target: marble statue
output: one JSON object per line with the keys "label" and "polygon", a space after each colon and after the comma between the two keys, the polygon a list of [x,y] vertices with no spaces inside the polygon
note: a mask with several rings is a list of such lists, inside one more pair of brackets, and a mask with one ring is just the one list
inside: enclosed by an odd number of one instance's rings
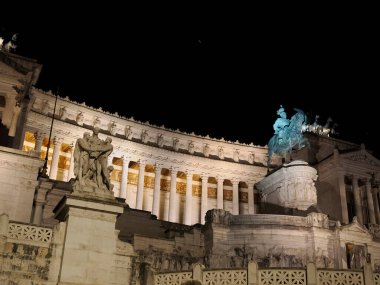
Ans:
{"label": "marble statue", "polygon": [[224,159],[224,151],[223,147],[219,147],[218,150],[218,156],[220,159]]}
{"label": "marble statue", "polygon": [[159,134],[157,137],[157,144],[159,147],[163,147],[164,143],[164,138],[163,134]]}
{"label": "marble statue", "polygon": [[77,124],[81,126],[83,125],[84,121],[84,116],[82,112],[79,112],[77,115],[76,120]]}
{"label": "marble statue", "polygon": [[65,106],[61,106],[61,107],[59,111],[59,117],[61,120],[65,120],[67,117],[67,110]]}
{"label": "marble statue", "polygon": [[107,166],[107,158],[113,152],[112,139],[108,136],[104,141],[98,137],[99,130],[98,128],[94,128],[92,136],[87,132],[84,133],[83,137],[77,140],[74,152],[74,165],[75,185],[75,189],[78,190],[88,191],[88,189],[96,189],[112,191],[113,186],[110,182],[110,171],[112,171],[112,166]]}
{"label": "marble statue", "polygon": [[131,140],[133,135],[133,132],[131,126],[126,126],[125,129],[125,137],[129,140]]}

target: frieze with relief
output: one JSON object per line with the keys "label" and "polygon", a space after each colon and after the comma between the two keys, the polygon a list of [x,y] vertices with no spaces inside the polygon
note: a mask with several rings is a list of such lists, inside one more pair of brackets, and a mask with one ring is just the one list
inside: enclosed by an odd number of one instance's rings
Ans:
{"label": "frieze with relief", "polygon": [[380,163],[372,158],[368,153],[364,151],[360,151],[350,155],[344,156],[345,159],[357,162],[361,162],[366,164],[372,166],[380,167]]}

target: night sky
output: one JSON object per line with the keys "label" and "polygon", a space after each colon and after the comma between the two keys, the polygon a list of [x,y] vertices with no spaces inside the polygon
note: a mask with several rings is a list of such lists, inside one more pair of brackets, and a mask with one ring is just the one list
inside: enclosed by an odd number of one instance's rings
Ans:
{"label": "night sky", "polygon": [[320,115],[320,121],[323,126],[329,115],[338,125],[338,138],[366,144],[380,158],[380,145],[375,139],[380,128],[378,96],[379,92],[379,52],[378,35],[369,19],[331,21],[326,18],[305,22],[295,20],[273,23],[268,19],[258,25],[228,20],[223,22],[203,21],[195,17],[189,20],[172,20],[148,17],[137,20],[125,20],[115,15],[111,21],[101,21],[96,15],[85,20],[71,15],[58,17],[54,15],[43,21],[30,21],[26,24],[17,21],[0,23],[0,36],[9,39],[13,33],[19,33],[17,54],[37,59],[44,66],[37,87],[81,102],[129,117],[183,131],[230,140],[265,145],[273,133],[272,126],[277,116],[276,112],[281,103],[285,108],[289,117],[294,114],[293,107],[305,110],[312,123],[316,114]]}

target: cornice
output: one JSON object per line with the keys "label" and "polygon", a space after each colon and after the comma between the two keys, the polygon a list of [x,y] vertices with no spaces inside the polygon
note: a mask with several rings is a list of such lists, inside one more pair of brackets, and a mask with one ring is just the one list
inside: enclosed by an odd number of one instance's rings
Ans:
{"label": "cornice", "polygon": [[[116,119],[115,123],[136,124],[140,126],[140,128],[151,128],[155,130],[155,132],[167,132],[171,133],[173,137],[178,136],[184,136],[188,137],[188,140],[201,139],[207,141],[211,141],[224,144],[228,144],[241,147],[252,147],[267,150],[267,147],[265,146],[254,145],[253,143],[247,144],[239,142],[238,140],[234,142],[223,139],[225,138],[220,139],[212,138],[208,135],[205,136],[197,135],[193,132],[189,133],[185,132],[182,132],[178,129],[174,130],[166,127],[164,125],[160,126],[154,125],[149,122],[143,122],[136,120],[132,117],[128,118],[120,115],[117,112],[113,114],[101,108],[94,108],[85,104],[85,102],[81,103],[71,100],[67,97],[62,97],[58,96],[57,114],[59,110],[59,103],[63,106],[69,107],[71,109],[79,108],[83,112],[87,111],[91,113],[96,114],[100,117],[108,116],[110,122]],[[55,96],[51,91],[47,92],[39,89],[33,88],[33,93],[36,99],[42,100],[44,99],[50,101],[52,106],[54,104]],[[96,117],[94,114],[94,120]]]}
{"label": "cornice", "polygon": [[[127,139],[141,140],[141,144],[157,144],[157,147],[164,148],[172,148],[177,151],[187,152],[196,155],[202,155],[206,157],[210,157],[216,160],[233,160],[236,162],[246,162],[250,164],[260,163],[264,165],[267,163],[267,148],[265,147],[228,142],[221,140],[212,139],[207,136],[203,137],[193,135],[174,131],[129,119],[97,109],[73,102],[66,98],[59,98],[57,104],[55,118],[61,118],[72,126],[81,126],[85,125],[90,126],[97,124],[103,131],[116,138],[122,136]],[[50,94],[33,91],[32,111],[46,117],[46,120],[50,121],[52,115],[55,96]]]}
{"label": "cornice", "polygon": [[[266,167],[239,163],[193,155],[179,152],[158,147],[113,136],[109,134],[100,133],[99,135],[102,139],[110,135],[114,147],[113,156],[122,157],[123,155],[131,157],[131,160],[137,161],[141,159],[145,160],[150,164],[160,163],[166,168],[173,166],[177,167],[182,171],[189,169],[197,169],[197,172],[207,172],[215,176],[222,173],[226,179],[234,177],[239,177],[242,181],[253,180],[257,181],[261,179],[265,176],[267,171]],[[53,126],[52,137],[59,137],[64,138],[65,143],[73,143],[77,138],[82,137],[84,132],[89,131],[87,128],[63,121],[56,119]],[[26,130],[45,130],[45,134],[50,130],[51,118],[36,112],[32,111],[28,113],[26,124]]]}

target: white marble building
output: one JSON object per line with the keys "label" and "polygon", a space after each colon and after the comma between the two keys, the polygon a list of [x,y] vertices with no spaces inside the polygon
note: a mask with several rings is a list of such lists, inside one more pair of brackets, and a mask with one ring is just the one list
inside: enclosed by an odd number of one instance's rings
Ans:
{"label": "white marble building", "polygon": [[[149,211],[160,219],[187,224],[203,223],[206,211],[213,208],[225,209],[235,214],[255,214],[254,184],[266,175],[266,148],[258,146],[241,144],[183,133],[126,118],[71,101],[67,98],[58,98],[52,132],[52,142],[49,151],[49,178],[64,181],[70,180],[73,176],[73,161],[72,154],[75,141],[96,126],[101,129],[100,137],[111,136],[114,150],[108,162],[115,168],[111,175],[115,197],[126,198],[126,203],[132,208]],[[30,110],[27,115],[23,131],[23,150],[41,153],[41,159],[45,156],[56,96],[37,90],[33,90]]]}
{"label": "white marble building", "polygon": [[[234,276],[244,284],[265,284],[265,269],[272,276],[296,276],[295,279],[313,275],[319,284],[327,278],[326,285],[338,275],[350,280],[346,284],[365,284],[372,278],[377,285],[380,280],[380,217],[378,185],[380,170],[380,161],[362,146],[328,137],[307,133],[312,148],[293,153],[294,162],[282,165],[279,157],[273,162],[280,167],[267,175],[267,148],[263,146],[249,145],[185,133],[126,118],[34,88],[41,66],[34,61],[0,50],[0,116],[1,120],[0,157],[0,283],[16,280],[20,285],[33,280],[39,284],[154,284],[183,284],[186,279],[203,280],[203,284],[216,284],[226,276]],[[73,152],[77,139],[95,127],[100,128],[100,139],[111,137],[114,149],[108,160],[114,169],[111,174],[115,200],[111,202],[75,196],[72,192]],[[48,177],[37,176],[48,151]],[[51,130],[50,147],[48,141]]]}

